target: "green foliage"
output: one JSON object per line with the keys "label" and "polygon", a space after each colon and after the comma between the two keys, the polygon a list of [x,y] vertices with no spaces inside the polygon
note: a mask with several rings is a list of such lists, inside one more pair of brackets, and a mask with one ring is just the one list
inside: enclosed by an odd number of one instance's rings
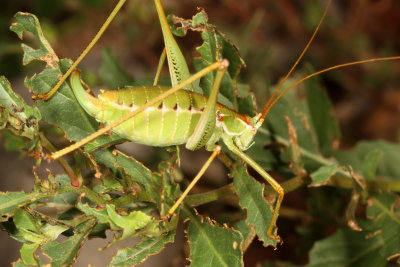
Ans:
{"label": "green foliage", "polygon": [[310,253],[310,266],[383,266],[386,261],[378,252],[382,242],[380,235],[374,237],[368,238],[364,234],[347,229],[339,230],[339,231],[330,237],[316,243]]}
{"label": "green foliage", "polygon": [[228,228],[219,226],[214,222],[206,218],[205,220],[185,209],[185,214],[190,220],[190,221],[187,231],[188,239],[191,249],[190,258],[191,266],[243,266],[242,253],[240,246],[243,238],[240,233]]}
{"label": "green foliage", "polygon": [[254,178],[249,175],[246,170],[241,167],[236,167],[232,173],[234,180],[234,185],[236,189],[238,195],[240,199],[240,206],[245,209],[247,213],[246,220],[246,224],[251,227],[254,227],[259,237],[263,242],[265,246],[271,245],[276,246],[277,241],[269,238],[266,234],[266,228],[267,230],[272,217],[272,211],[266,201],[264,197],[264,186],[254,180]]}
{"label": "green foliage", "polygon": [[[183,171],[179,167],[179,154],[171,148],[159,154],[161,159],[151,169],[138,160],[119,151],[114,145],[125,141],[116,135],[105,135],[84,146],[75,156],[72,163],[60,161],[66,174],[44,177],[36,177],[33,192],[0,192],[1,227],[22,244],[19,260],[13,266],[43,266],[49,262],[53,266],[69,266],[76,261],[80,249],[89,237],[104,238],[107,230],[115,235],[111,245],[132,237],[140,237],[136,245],[118,250],[110,262],[110,266],[134,266],[163,250],[166,245],[174,242],[179,221],[183,219],[190,251],[187,259],[191,266],[243,266],[245,253],[252,241],[258,238],[260,245],[280,248],[276,241],[265,235],[271,220],[276,195],[269,185],[263,184],[236,158],[225,147],[221,159],[233,180],[231,184],[208,192],[190,195],[170,219],[165,214],[182,192],[176,181]],[[328,96],[318,80],[312,80],[285,95],[277,104],[267,118],[267,122],[258,132],[254,144],[247,153],[262,166],[280,176],[286,195],[304,185],[309,185],[310,204],[306,216],[304,210],[297,213],[283,207],[281,217],[294,218],[299,214],[309,219],[303,229],[297,228],[299,234],[310,238],[312,244],[305,244],[311,266],[336,266],[340,265],[383,266],[389,261],[397,262],[400,249],[399,177],[400,145],[381,141],[359,143],[353,150],[337,150],[333,143],[340,137],[339,127],[331,111],[332,106]],[[31,107],[13,91],[6,77],[0,77],[0,122],[1,138],[10,150],[21,149],[38,157],[54,151],[50,127],[60,129],[69,141],[78,141],[99,129],[98,123],[82,109],[74,96],[67,81],[49,101],[38,101]],[[236,46],[213,25],[209,24],[207,14],[202,10],[190,19],[172,18],[175,33],[185,36],[188,30],[198,33],[203,42],[197,49],[199,55],[194,61],[195,68],[200,69],[222,58],[228,58],[230,65],[221,87],[220,102],[242,113],[253,115],[256,111],[249,85],[238,83],[239,73],[244,64]],[[22,44],[24,65],[34,61],[44,64],[43,68],[24,80],[32,95],[48,92],[72,63],[67,59],[59,59],[47,40],[36,17],[28,13],[17,13],[11,28],[21,39],[27,34],[33,36],[35,45]],[[130,77],[108,48],[103,53],[99,72],[103,83],[111,89],[116,89],[125,85],[145,83]],[[230,207],[224,206],[223,212],[211,218],[194,208],[199,205],[221,200],[227,196]],[[205,94],[209,93],[215,74],[211,73],[200,81]],[[40,207],[59,207],[55,216],[49,216]],[[332,196],[345,195],[343,203],[332,205]],[[318,232],[321,225],[337,230],[323,235]],[[361,230],[357,232],[345,227],[346,223],[358,224]],[[285,234],[279,227],[276,233],[284,238]],[[35,163],[35,167],[42,165],[39,158]],[[293,77],[285,84],[284,88],[293,82]],[[324,189],[331,195],[320,195]],[[342,207],[348,204],[347,213]]]}
{"label": "green foliage", "polygon": [[165,235],[167,236],[162,235],[153,237],[145,237],[136,245],[132,248],[126,248],[119,250],[115,256],[110,263],[110,265],[115,266],[133,266],[144,261],[149,255],[155,254],[159,252],[164,248],[167,243],[171,243],[174,241],[175,231],[171,231]]}
{"label": "green foliage", "polygon": [[36,107],[32,107],[26,104],[22,99],[22,98],[13,92],[10,84],[6,78],[2,76],[0,79],[0,108],[1,112],[0,123],[1,124],[0,129],[6,128],[10,130],[16,135],[26,137],[32,139],[37,135],[38,129],[38,122],[41,118],[40,114]]}

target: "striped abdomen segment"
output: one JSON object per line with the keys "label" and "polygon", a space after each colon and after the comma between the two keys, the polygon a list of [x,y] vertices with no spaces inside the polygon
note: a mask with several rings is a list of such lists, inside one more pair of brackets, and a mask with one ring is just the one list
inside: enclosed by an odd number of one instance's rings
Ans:
{"label": "striped abdomen segment", "polygon": [[[191,135],[204,109],[207,100],[204,96],[185,90],[181,90],[154,105],[146,109],[131,119],[116,127],[113,131],[121,136],[138,143],[154,146],[163,146],[176,145],[186,143],[188,139]],[[157,87],[132,87],[119,90],[107,91],[99,95],[97,105],[101,105],[93,115],[97,120],[106,124],[110,123],[133,111],[170,88]]]}

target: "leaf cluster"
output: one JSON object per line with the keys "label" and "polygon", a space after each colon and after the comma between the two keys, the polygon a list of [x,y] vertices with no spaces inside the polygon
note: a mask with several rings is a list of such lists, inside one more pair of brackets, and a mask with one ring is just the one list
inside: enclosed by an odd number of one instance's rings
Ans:
{"label": "leaf cluster", "polygon": [[[52,266],[65,266],[75,263],[80,249],[89,238],[105,238],[107,230],[113,233],[112,245],[128,238],[139,237],[140,241],[136,245],[119,250],[108,265],[113,266],[133,266],[164,249],[165,245],[174,241],[179,219],[185,220],[185,230],[190,250],[188,257],[191,266],[243,266],[245,253],[252,242],[258,239],[263,246],[279,247],[276,241],[265,235],[272,216],[272,208],[276,195],[270,187],[251,175],[242,161],[225,149],[220,159],[233,179],[232,183],[205,193],[192,194],[171,218],[166,218],[166,212],[182,192],[176,181],[181,171],[179,167],[179,151],[169,147],[163,160],[158,161],[152,170],[141,162],[115,148],[115,144],[125,141],[112,134],[96,139],[76,153],[74,165],[64,160],[59,161],[66,173],[39,178],[35,172],[35,186],[32,192],[1,192],[0,197],[1,227],[22,244],[20,260],[14,262],[14,266],[41,266],[47,263],[39,254],[47,255]],[[388,260],[397,262],[400,250],[399,179],[400,170],[397,163],[400,158],[399,145],[381,141],[360,143],[350,151],[338,150],[334,145],[340,137],[340,130],[331,111],[331,102],[317,79],[307,82],[296,91],[292,90],[276,105],[257,135],[255,143],[247,153],[267,170],[272,170],[281,181],[289,199],[292,191],[306,191],[308,196],[305,210],[297,210],[284,203],[281,214],[282,221],[291,220],[299,224],[295,231],[307,241],[297,253],[309,254],[308,265],[343,265],[384,266]],[[56,95],[48,101],[37,101],[35,106],[29,106],[13,90],[5,77],[0,77],[0,127],[3,141],[13,149],[21,149],[37,158],[35,167],[41,166],[43,154],[55,151],[45,127],[55,127],[63,132],[68,141],[78,141],[97,130],[99,126],[78,104],[68,83],[64,84]],[[196,49],[201,56],[194,60],[195,68],[200,69],[221,58],[227,58],[231,63],[222,85],[219,101],[240,112],[252,115],[256,113],[253,97],[247,86],[238,81],[239,73],[244,64],[235,45],[208,22],[207,14],[202,10],[190,20],[170,17],[176,35],[184,35],[188,31],[198,32],[204,42]],[[59,59],[45,37],[38,20],[33,14],[17,13],[11,28],[21,39],[28,33],[32,35],[37,46],[22,44],[24,65],[36,60],[44,63],[44,68],[25,80],[25,85],[33,95],[48,92],[72,63],[67,59]],[[100,71],[103,75],[104,83],[115,88],[127,84],[142,84],[126,74],[109,50],[103,53],[104,63]],[[222,213],[212,218],[200,214],[195,207],[209,203],[221,202],[230,198]],[[200,81],[205,95],[209,93],[215,74],[211,73]],[[48,215],[44,207],[56,207],[56,214]],[[328,226],[337,230],[332,234],[321,233]],[[285,228],[280,226],[278,233],[285,241]],[[332,201],[334,197],[345,201]]]}

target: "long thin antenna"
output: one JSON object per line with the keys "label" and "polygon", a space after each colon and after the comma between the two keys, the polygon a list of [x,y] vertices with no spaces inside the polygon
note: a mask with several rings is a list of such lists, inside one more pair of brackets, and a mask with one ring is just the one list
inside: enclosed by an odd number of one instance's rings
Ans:
{"label": "long thin antenna", "polygon": [[50,91],[45,94],[41,94],[35,95],[32,96],[33,99],[40,99],[47,100],[51,98],[65,81],[71,73],[75,70],[77,66],[88,53],[100,38],[111,22],[119,11],[126,1],[127,0],[119,0],[119,1],[105,22],[95,36],[88,45],[85,49],[67,71]]}
{"label": "long thin antenna", "polygon": [[279,84],[264,106],[261,112],[259,113],[263,115],[260,117],[259,122],[263,122],[265,118],[268,113],[269,107],[274,99],[274,98],[278,93],[286,81],[287,81],[291,74],[294,70],[307,51],[314,39],[319,29],[325,18],[331,4],[331,0],[329,0],[327,5],[322,16],[321,16],[320,20],[311,37],[305,47],[296,61],[293,65],[289,72],[286,75],[280,82]]}
{"label": "long thin antenna", "polygon": [[292,84],[280,93],[273,101],[268,107],[266,110],[266,113],[270,113],[269,112],[279,99],[291,89],[295,87],[306,80],[313,77],[326,72],[337,69],[350,66],[367,63],[382,61],[396,60],[400,60],[400,56],[396,56],[392,57],[387,57],[368,59],[364,60],[345,63],[327,68],[316,72],[311,74],[304,77]]}

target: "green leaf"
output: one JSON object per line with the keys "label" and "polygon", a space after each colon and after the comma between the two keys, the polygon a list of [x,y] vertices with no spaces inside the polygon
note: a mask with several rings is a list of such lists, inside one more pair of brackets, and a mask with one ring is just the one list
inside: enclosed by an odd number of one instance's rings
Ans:
{"label": "green leaf", "polygon": [[47,238],[46,236],[43,236],[40,230],[40,226],[39,226],[37,221],[35,221],[29,213],[22,209],[18,209],[15,214],[13,218],[14,223],[20,234],[22,238],[30,242],[37,243],[42,243],[46,242]]}
{"label": "green leaf", "polygon": [[[312,124],[318,140],[319,147],[321,151],[324,156],[329,156],[332,154],[334,141],[340,138],[340,131],[339,126],[337,120],[333,115],[332,110],[333,109],[332,104],[326,92],[320,87],[318,79],[310,79],[306,81],[305,86],[307,93],[307,103],[310,116],[310,120]],[[308,68],[310,73],[316,72],[311,68]]]}
{"label": "green leaf", "polygon": [[[288,127],[289,139],[289,146],[285,154],[287,154],[289,159],[289,167],[292,172],[297,176],[303,176],[305,173],[303,161],[302,157],[300,153],[300,148],[298,142],[297,133],[295,128],[292,122],[289,118],[290,117],[285,117],[286,122]],[[284,157],[283,154],[282,157]]]}
{"label": "green leaf", "polygon": [[122,169],[125,174],[129,175],[131,181],[135,181],[139,183],[144,187],[146,192],[151,192],[153,179],[153,173],[145,166],[143,164],[132,157],[130,157],[118,151],[115,158],[115,166]]}
{"label": "green leaf", "polygon": [[311,186],[321,186],[326,184],[330,178],[336,174],[336,173],[341,171],[341,168],[334,166],[323,166],[321,167],[310,175],[312,181],[310,185]]}
{"label": "green leaf", "polygon": [[103,50],[101,56],[101,64],[99,70],[99,75],[104,84],[110,89],[117,89],[129,85],[133,85],[134,81],[132,77],[127,74],[121,66],[116,57],[112,53],[111,49],[108,47]]}
{"label": "green leaf", "polygon": [[14,93],[8,80],[4,77],[0,75],[0,129],[5,128],[10,130],[17,135],[26,137],[32,140],[38,133],[38,123],[41,119],[41,115],[36,107],[32,107],[26,104],[22,98],[18,95]]}
{"label": "green leaf", "polygon": [[50,258],[51,262],[51,266],[57,267],[60,266],[71,266],[75,260],[77,256],[79,250],[86,238],[92,230],[94,226],[96,221],[94,218],[90,218],[79,225],[74,231],[75,234],[63,242],[56,242],[54,241],[46,243],[42,248],[45,254]]}
{"label": "green leaf", "polygon": [[246,223],[251,227],[254,227],[259,238],[259,239],[263,241],[263,245],[266,246],[270,245],[274,246],[277,244],[277,240],[272,239],[267,236],[267,230],[271,222],[273,213],[271,205],[264,199],[264,186],[251,177],[243,167],[239,165],[236,165],[232,173],[235,188],[240,200],[239,201],[240,206],[247,211]]}
{"label": "green leaf", "polygon": [[[262,167],[265,169],[273,169],[278,162],[277,153],[274,149],[274,147],[268,147],[274,144],[273,143],[271,133],[265,128],[260,128],[257,134],[254,139],[254,145],[249,148],[246,153]],[[288,138],[286,143],[289,144]]]}
{"label": "green leaf", "polygon": [[191,219],[187,230],[187,234],[190,247],[190,254],[189,259],[192,267],[201,266],[224,266],[228,267],[243,266],[243,255],[241,249],[241,243],[243,238],[241,234],[229,228],[219,226],[213,221],[208,218],[204,218],[194,214],[192,211],[185,208],[185,216]]}
{"label": "green leaf", "polygon": [[23,209],[18,209],[13,218],[13,221],[19,233],[13,233],[19,236],[19,240],[27,241],[39,244],[43,244],[49,241],[54,240],[63,232],[69,228],[64,225],[52,225],[48,223],[41,224],[41,217],[36,217],[32,215]]}
{"label": "green leaf", "polygon": [[12,263],[12,266],[15,267],[30,267],[33,265],[29,265],[25,264],[20,258],[20,260],[16,260],[18,261]]}
{"label": "green leaf", "polygon": [[[367,165],[373,164],[377,164],[377,165],[374,169],[376,168],[376,175],[385,177],[388,179],[396,180],[400,180],[400,164],[398,164],[400,161],[400,144],[391,143],[386,141],[372,141],[370,142],[364,141],[359,142],[355,148],[349,151],[339,151],[335,153],[335,155],[341,164],[351,165],[355,172],[362,173],[367,169],[372,168]],[[372,151],[381,151],[382,155],[378,163],[377,162],[373,163],[373,161],[378,161],[378,155],[372,156],[376,159],[369,159],[365,157]]]}
{"label": "green leaf", "polygon": [[89,216],[95,216],[99,223],[108,224],[113,228],[111,229],[119,229],[117,225],[113,223],[109,216],[106,208],[94,208],[90,207],[87,203],[83,204],[80,202],[78,202],[77,207],[79,209],[84,213]]}
{"label": "green leaf", "polygon": [[0,211],[1,221],[6,221],[9,217],[13,216],[17,208],[21,207],[27,204],[35,201],[39,199],[39,198],[46,197],[46,195],[41,193],[35,193],[27,194],[23,192],[0,192]]}
{"label": "green leaf", "polygon": [[[175,21],[183,26],[179,30],[180,33],[186,34],[186,30],[193,30],[199,32],[203,41],[202,45],[196,48],[202,57],[193,59],[196,70],[199,70],[214,63],[218,60],[225,59],[229,60],[229,65],[227,73],[224,76],[220,89],[218,98],[218,102],[236,110],[239,110],[238,99],[241,98],[236,96],[237,86],[236,80],[241,68],[245,65],[243,60],[240,56],[238,48],[231,41],[227,39],[225,35],[218,31],[214,25],[208,23],[208,17],[204,10],[203,10],[193,16],[192,20],[187,20],[175,17]],[[209,96],[215,77],[215,72],[211,72],[201,79],[201,84],[204,95]],[[242,99],[250,98],[247,93]],[[254,115],[254,106],[250,113]]]}
{"label": "green leaf", "polygon": [[31,244],[23,244],[20,250],[20,252],[21,258],[24,264],[29,265],[38,266],[38,263],[35,254],[36,250],[39,248],[40,244],[38,243],[35,243]]}
{"label": "green leaf", "polygon": [[[218,98],[218,102],[237,110],[238,107],[236,101],[233,87],[234,85],[232,79],[234,79],[240,68],[244,64],[242,59],[240,57],[236,47],[236,54],[228,54],[224,53],[224,48],[230,44],[225,38],[225,37],[216,30],[215,26],[208,24],[208,19],[207,15],[203,10],[194,16],[192,20],[192,27],[197,28],[201,33],[201,37],[203,40],[203,44],[196,49],[202,57],[194,61],[196,69],[199,70],[214,63],[218,60],[225,58],[229,60],[230,65],[228,68],[228,72],[225,74],[220,87],[220,94]],[[211,72],[201,79],[203,94],[207,96],[210,94],[215,78],[215,72]],[[236,59],[235,57],[239,58],[241,64],[235,66]]]}
{"label": "green leaf", "polygon": [[44,36],[39,23],[38,19],[33,15],[26,13],[20,12],[15,15],[16,22],[13,22],[10,29],[16,33],[21,40],[23,39],[23,35],[25,31],[30,32],[36,37],[38,38],[39,44],[39,49],[35,49],[25,44],[21,44],[24,51],[23,62],[24,66],[34,60],[40,60],[44,61],[49,65],[55,67],[57,64],[58,58],[54,52],[50,45]]}
{"label": "green leaf", "polygon": [[106,209],[110,219],[114,224],[123,229],[122,240],[133,235],[139,230],[147,226],[152,220],[150,216],[140,211],[131,211],[128,215],[124,216],[118,214],[115,210],[115,205],[106,205]]}
{"label": "green leaf", "polygon": [[54,225],[47,223],[41,227],[41,231],[48,239],[52,240],[56,240],[60,234],[64,232],[69,229],[66,225]]}
{"label": "green leaf", "polygon": [[399,201],[399,197],[397,196],[386,194],[381,194],[370,199],[368,208],[367,209],[367,215],[371,220],[371,224],[370,228],[374,227],[372,230],[378,231],[378,235],[383,239],[383,244],[380,250],[380,254],[384,257],[388,259],[392,259],[397,258],[399,261],[400,253],[400,209],[398,205]]}
{"label": "green leaf", "polygon": [[381,160],[383,156],[383,152],[380,150],[376,149],[376,150],[369,151],[365,156],[364,162],[362,166],[362,173],[366,179],[370,179],[371,180],[375,178],[378,167]]}
{"label": "green leaf", "polygon": [[356,232],[346,228],[342,230],[340,230],[333,235],[323,240],[316,242],[310,252],[310,260],[308,266],[322,266],[326,267],[347,266],[386,266],[386,259],[380,255],[379,251],[383,241],[380,236],[375,236],[367,238],[365,233],[361,232]]}
{"label": "green leaf", "polygon": [[168,233],[169,234],[153,237],[145,237],[136,245],[132,248],[126,248],[118,250],[117,254],[113,258],[110,263],[111,266],[133,266],[142,262],[147,259],[150,255],[158,254],[164,248],[166,244],[174,242],[175,230]]}
{"label": "green leaf", "polygon": [[[287,123],[282,123],[283,118],[288,118],[292,123],[293,127],[296,131],[298,147],[304,167],[308,171],[313,171],[322,165],[332,165],[338,163],[332,159],[327,159],[321,154],[320,150],[318,137],[313,125],[308,104],[303,92],[305,90],[304,85],[301,85],[295,90],[288,91],[273,107],[271,111],[267,116],[265,125],[258,129],[258,133],[255,137],[255,144],[246,153],[257,161],[264,169],[276,169],[282,165],[285,169],[291,160],[290,153],[290,137]],[[294,78],[287,81],[281,90],[285,89],[297,79]],[[273,91],[275,88],[271,88]]]}
{"label": "green leaf", "polygon": [[93,191],[99,194],[103,194],[108,192],[111,191],[123,191],[123,188],[120,182],[114,177],[110,177],[105,177],[101,179],[101,185],[98,185],[93,188]]}
{"label": "green leaf", "polygon": [[40,233],[40,227],[38,226],[36,221],[32,218],[30,214],[23,209],[18,209],[14,215],[13,220],[14,224],[16,225],[17,229],[25,229],[36,233]]}
{"label": "green leaf", "polygon": [[23,151],[23,150],[27,145],[26,140],[27,139],[21,136],[17,135],[16,136],[13,132],[6,130],[1,134],[1,138],[4,143],[4,148],[8,151]]}
{"label": "green leaf", "polygon": [[256,233],[254,228],[249,226],[245,220],[242,220],[237,222],[232,226],[241,233],[243,238],[243,241],[241,245],[241,250],[245,252],[250,245],[251,244],[253,243],[255,236],[256,238]]}
{"label": "green leaf", "polygon": [[[299,146],[302,148],[315,153],[319,153],[318,141],[314,129],[310,127],[310,118],[309,113],[307,109],[306,103],[304,103],[303,99],[299,98],[297,94],[296,95],[294,91],[290,91],[285,95],[284,99],[280,99],[280,101],[274,106],[273,111],[268,115],[269,123],[272,127],[272,132],[279,135],[289,139],[290,137],[288,126],[284,123],[282,123],[282,118],[288,116],[293,125],[296,130],[297,137]],[[288,85],[288,82],[284,83]]]}

